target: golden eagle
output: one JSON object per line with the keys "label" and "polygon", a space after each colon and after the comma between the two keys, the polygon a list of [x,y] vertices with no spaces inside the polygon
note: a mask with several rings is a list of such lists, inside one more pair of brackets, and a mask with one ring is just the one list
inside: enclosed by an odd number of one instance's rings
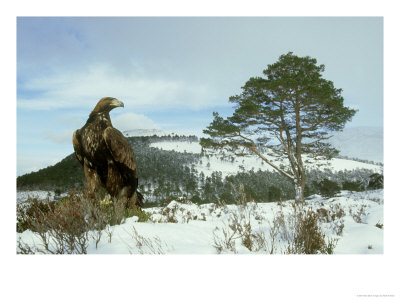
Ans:
{"label": "golden eagle", "polygon": [[137,190],[138,184],[137,167],[134,153],[128,141],[121,132],[113,127],[110,119],[109,112],[116,107],[124,107],[124,103],[115,98],[109,97],[103,97],[97,104],[90,114],[86,123],[82,128],[75,131],[73,135],[73,145],[77,159],[83,167],[87,183],[86,184],[87,188],[93,196],[100,186],[103,186],[111,196],[126,200],[128,205],[133,207],[138,206],[143,206],[143,197]]}

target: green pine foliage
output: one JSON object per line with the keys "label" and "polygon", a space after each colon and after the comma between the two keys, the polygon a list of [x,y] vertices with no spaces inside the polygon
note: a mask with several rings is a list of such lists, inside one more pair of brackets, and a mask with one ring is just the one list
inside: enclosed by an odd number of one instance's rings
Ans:
{"label": "green pine foliage", "polygon": [[333,181],[326,178],[321,181],[322,182],[316,183],[316,184],[318,191],[319,189],[319,194],[324,197],[329,198],[336,196],[340,191],[340,187],[339,184]]}
{"label": "green pine foliage", "polygon": [[369,176],[369,180],[368,187],[370,189],[383,189],[383,185],[384,181],[383,174],[374,173]]}
{"label": "green pine foliage", "polygon": [[79,163],[74,154],[70,154],[58,163],[53,166],[50,166],[40,170],[37,172],[33,172],[17,177],[17,189],[22,190],[33,190],[37,189],[46,190],[52,190],[57,189],[57,192],[65,191],[74,188],[80,188],[84,186],[85,178],[82,167]]}
{"label": "green pine foliage", "polygon": [[[235,110],[233,114],[225,119],[216,112],[213,113],[214,119],[210,125],[203,131],[210,138],[201,138],[201,145],[206,148],[215,149],[225,149],[237,155],[245,151],[249,154],[256,155],[282,175],[289,179],[296,188],[296,200],[302,201],[306,182],[306,167],[301,154],[308,154],[317,157],[331,158],[338,155],[338,151],[331,146],[327,140],[330,132],[343,130],[344,126],[354,115],[356,111],[344,106],[344,100],[341,95],[342,90],[334,87],[333,82],[323,78],[322,74],[325,69],[325,65],[317,65],[317,60],[310,57],[299,57],[290,52],[280,56],[278,61],[268,66],[263,72],[264,77],[251,77],[242,88],[241,94],[230,97],[229,101],[235,105]],[[280,160],[285,159],[290,167],[286,168],[263,155],[263,150],[267,148]]]}

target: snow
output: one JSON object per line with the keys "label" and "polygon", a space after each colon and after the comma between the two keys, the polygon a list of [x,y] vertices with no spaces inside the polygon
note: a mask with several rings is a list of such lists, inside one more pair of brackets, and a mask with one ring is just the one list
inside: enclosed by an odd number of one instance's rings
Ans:
{"label": "snow", "polygon": [[130,130],[126,130],[122,133],[127,137],[128,137],[151,136],[156,135],[160,137],[163,136],[169,136],[167,135],[173,136],[177,135],[179,136],[183,135],[187,135],[186,133],[179,131],[169,131],[158,129],[134,129]]}
{"label": "snow", "polygon": [[[215,238],[223,239],[222,230],[228,230],[229,224],[235,215],[250,216],[251,225],[254,231],[265,234],[267,244],[272,242],[268,235],[276,217],[282,215],[289,225],[293,211],[293,199],[279,203],[249,203],[245,206],[235,205],[218,206],[214,204],[197,205],[192,203],[184,203],[173,201],[165,207],[148,208],[143,210],[152,214],[151,220],[145,223],[139,222],[137,217],[128,218],[123,224],[109,227],[101,231],[101,237],[96,247],[95,237],[99,234],[94,231],[89,233],[90,239],[87,250],[87,254],[216,254]],[[383,190],[356,192],[342,191],[339,196],[328,199],[315,195],[305,201],[304,210],[311,209],[316,212],[322,208],[332,213],[343,210],[343,214],[339,215],[333,220],[320,220],[320,225],[325,235],[325,240],[337,239],[337,244],[334,250],[334,254],[383,254],[383,229],[376,227],[377,223],[384,224],[383,213]],[[28,230],[22,233],[17,233],[17,238],[28,245],[38,247],[42,244],[37,234]],[[225,249],[220,253],[236,253],[240,254],[257,253],[270,253],[266,251],[252,252],[241,244],[239,239],[235,241],[235,252]],[[285,253],[285,241],[281,238],[276,243],[274,253]],[[175,222],[167,222],[168,216],[172,216]],[[342,223],[344,226],[340,234],[338,229]],[[111,231],[111,242],[108,236]]]}
{"label": "snow", "polygon": [[333,158],[330,163],[330,167],[329,168],[335,171],[359,169],[367,169],[372,170],[379,173],[382,173],[383,167],[376,165],[361,162],[350,160],[335,158]]}
{"label": "snow", "polygon": [[156,148],[157,148],[168,151],[174,151],[182,153],[187,152],[187,153],[191,153],[200,154],[201,152],[201,148],[202,148],[198,142],[192,142],[181,141],[177,142],[159,142],[153,143],[149,146]]}
{"label": "snow", "polygon": [[[39,200],[44,200],[48,198],[49,198],[50,201],[53,201],[55,199],[55,195],[54,191],[46,191],[39,190],[35,191],[17,191],[17,203],[21,203],[26,201],[29,198],[27,197],[36,198]],[[61,194],[60,197],[68,196],[67,195],[67,194]]]}
{"label": "snow", "polygon": [[348,228],[344,233],[343,236],[339,241],[335,249],[335,254],[383,254],[383,235],[382,230],[373,225],[367,226],[364,224],[355,223],[349,224],[345,221],[345,227],[347,224]]}
{"label": "snow", "polygon": [[[335,254],[383,254],[383,230],[377,227],[376,224],[383,224],[383,190],[376,190],[378,191],[362,192],[357,193],[347,192],[343,192],[339,197],[335,197],[327,201],[331,205],[340,205],[344,210],[346,214],[343,218],[343,224],[344,226],[343,235],[339,240],[335,250]],[[366,212],[361,214],[361,222],[357,222],[352,215],[353,213],[356,217],[363,207]],[[318,200],[314,205],[318,208]]]}
{"label": "snow", "polygon": [[[275,244],[272,243],[270,233],[277,218],[281,217],[291,232],[291,225],[294,219],[293,200],[269,203],[250,203],[245,206],[237,205],[218,206],[214,204],[197,205],[192,203],[185,203],[183,198],[180,202],[172,201],[168,206],[143,209],[152,216],[147,223],[138,222],[138,217],[127,218],[123,224],[108,227],[101,231],[89,232],[90,239],[87,249],[87,254],[205,254],[228,253],[246,254],[251,253],[271,253],[285,253],[289,237],[284,237],[282,230],[276,238]],[[328,199],[315,195],[307,199],[302,210],[310,209],[320,214],[320,225],[325,235],[325,242],[337,241],[333,254],[383,254],[383,235],[384,229],[379,227],[384,224],[383,213],[383,189],[374,191],[357,192],[342,191],[338,196]],[[203,172],[205,176],[209,176],[215,171],[221,172],[223,177],[242,171],[274,170],[256,156],[231,157],[218,155],[200,157],[195,167],[199,173]],[[266,245],[257,252],[251,251],[240,242],[240,238],[236,237],[234,247],[218,249],[218,243],[224,242],[224,233],[230,232],[230,225],[235,218],[240,217],[242,222],[248,220],[254,234],[265,235]],[[311,167],[324,169],[328,168],[334,171],[358,169],[366,168],[381,173],[384,167],[355,161],[336,158],[320,166],[311,161]],[[164,150],[200,154],[202,149],[198,142],[162,142],[152,143],[151,146]],[[17,192],[17,202],[20,203],[31,197],[54,200],[54,192],[41,191]],[[28,230],[17,234],[17,239],[30,246],[40,248],[42,244],[37,234]],[[329,212],[326,217],[321,216],[322,212]]]}
{"label": "snow", "polygon": [[373,161],[378,162],[383,162],[383,127],[374,127],[364,126],[362,127],[345,128],[342,132],[338,132],[334,134],[330,141],[334,147],[340,150],[340,154],[345,156]]}
{"label": "snow", "polygon": [[[195,166],[196,170],[200,173],[203,172],[205,176],[210,176],[215,171],[221,172],[223,178],[229,175],[233,175],[241,171],[248,171],[252,170],[256,171],[260,170],[269,171],[273,171],[274,169],[266,163],[262,161],[262,159],[254,155],[249,156],[233,157],[233,161],[229,156],[224,157],[221,155],[217,154],[208,157],[202,156]],[[323,169],[327,168],[333,171],[340,171],[358,169],[368,169],[378,173],[382,173],[384,167],[376,165],[351,160],[336,158],[329,161],[319,161],[322,165],[318,168]],[[153,143],[149,146],[167,151],[174,151],[184,153],[184,152],[197,154],[201,154],[201,145],[197,142],[186,142],[182,141],[170,142],[166,141]],[[310,160],[309,168],[316,168],[316,162],[312,159],[305,156],[303,161]]]}

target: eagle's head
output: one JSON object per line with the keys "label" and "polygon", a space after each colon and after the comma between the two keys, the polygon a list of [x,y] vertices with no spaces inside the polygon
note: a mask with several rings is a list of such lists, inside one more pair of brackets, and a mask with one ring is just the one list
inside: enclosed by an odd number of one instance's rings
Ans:
{"label": "eagle's head", "polygon": [[111,97],[105,97],[99,100],[99,101],[91,113],[91,115],[99,113],[108,113],[113,109],[117,107],[124,107],[124,103],[121,101],[115,98]]}

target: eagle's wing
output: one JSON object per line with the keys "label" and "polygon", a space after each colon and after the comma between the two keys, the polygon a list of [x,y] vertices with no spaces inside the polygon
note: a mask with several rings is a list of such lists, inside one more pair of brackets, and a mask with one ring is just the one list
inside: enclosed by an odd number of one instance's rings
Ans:
{"label": "eagle's wing", "polygon": [[116,129],[112,127],[107,127],[103,133],[103,137],[115,161],[125,165],[135,173],[135,177],[137,177],[137,168],[135,156],[133,151],[128,141],[121,132]]}
{"label": "eagle's wing", "polygon": [[81,164],[82,166],[84,163],[84,159],[81,146],[80,143],[80,139],[78,138],[79,132],[79,130],[76,130],[73,134],[73,145],[75,153],[76,156],[78,160]]}

